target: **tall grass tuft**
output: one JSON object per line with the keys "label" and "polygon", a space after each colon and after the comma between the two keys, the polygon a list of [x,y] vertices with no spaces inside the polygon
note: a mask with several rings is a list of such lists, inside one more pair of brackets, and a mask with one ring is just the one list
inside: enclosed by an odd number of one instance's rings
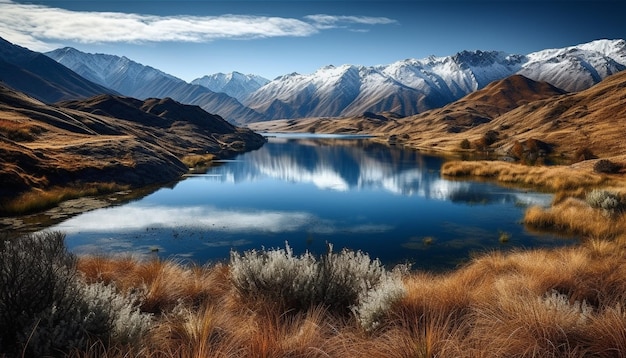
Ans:
{"label": "tall grass tuft", "polygon": [[35,189],[25,192],[14,198],[0,203],[0,215],[23,215],[43,211],[51,208],[64,201],[83,197],[100,195],[128,189],[128,186],[114,183],[90,183],[64,187],[54,187],[46,189]]}

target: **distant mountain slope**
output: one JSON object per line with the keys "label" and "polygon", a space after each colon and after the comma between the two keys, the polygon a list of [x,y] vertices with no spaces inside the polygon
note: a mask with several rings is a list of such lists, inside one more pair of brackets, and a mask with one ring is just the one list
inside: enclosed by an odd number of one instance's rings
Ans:
{"label": "distant mountain slope", "polygon": [[471,138],[479,138],[490,130],[498,131],[498,139],[492,146],[493,150],[502,153],[509,151],[516,141],[522,143],[530,139],[540,140],[554,146],[554,152],[560,156],[576,160],[575,154],[585,149],[599,157],[608,157],[626,155],[626,142],[624,134],[626,130],[626,71],[607,77],[599,83],[583,91],[536,101],[523,105],[503,114],[487,124],[467,131],[466,135]]}
{"label": "distant mountain slope", "polygon": [[527,56],[528,60],[518,73],[538,81],[545,81],[570,92],[576,92],[589,88],[611,75],[626,69],[626,40],[599,40],[588,43],[560,49],[552,49],[535,52]]}
{"label": "distant mountain slope", "polygon": [[13,44],[0,38],[0,81],[11,88],[28,94],[44,102],[51,103],[61,100],[84,98],[104,93],[113,94],[114,91],[87,80],[76,73],[61,65],[44,55]]}
{"label": "distant mountain slope", "polygon": [[626,69],[626,42],[622,40],[599,40],[585,44],[559,49],[539,51],[528,55],[512,55],[501,52],[463,51],[448,57],[431,57],[420,60],[410,59],[383,66],[368,67],[347,65],[337,67],[327,66],[309,75],[292,74],[279,77],[251,94],[244,104],[273,119],[330,116],[357,116],[366,111],[376,112],[391,111],[406,115],[411,115],[442,106],[484,87],[491,82],[518,73],[535,80],[548,82],[556,87],[569,91],[577,91],[588,88],[610,75]]}
{"label": "distant mountain slope", "polygon": [[[272,121],[255,124],[250,127],[258,130],[279,131],[302,131],[327,133],[348,132],[375,133],[388,136],[388,132],[407,139],[410,135],[416,135],[420,132],[429,133],[437,132],[444,133],[460,133],[489,122],[501,115],[524,104],[535,101],[565,94],[566,92],[545,82],[537,82],[520,75],[514,75],[504,79],[495,81],[483,88],[445,106],[416,115],[404,118],[396,118],[388,113],[384,116],[364,115],[353,117],[325,119],[307,119],[284,121]],[[424,134],[425,138],[431,134]]]}
{"label": "distant mountain slope", "polygon": [[[463,51],[448,57],[429,57],[421,60],[409,59],[382,66],[365,67],[352,65],[326,66],[309,75],[293,73],[281,76],[262,86],[245,98],[243,104],[224,93],[216,93],[203,86],[192,85],[150,67],[141,65],[123,57],[87,54],[69,48],[56,50],[47,54],[88,78],[127,95],[143,99],[151,97],[171,97],[180,102],[199,105],[207,111],[218,114],[234,123],[250,123],[269,119],[319,117],[360,116],[366,112],[392,112],[407,116],[439,108],[481,88],[494,81],[516,74],[521,74],[530,79],[547,82],[566,91],[578,91],[588,88],[610,75],[626,69],[626,40],[598,40],[589,43],[558,49],[549,49],[525,55],[518,55],[495,51]],[[244,76],[235,73],[228,75],[215,75],[193,81],[232,94],[244,99]]]}
{"label": "distant mountain slope", "polygon": [[623,137],[626,132],[626,70],[606,78],[599,83],[583,91],[572,93],[567,93],[545,82],[537,82],[518,74],[496,82],[443,107],[412,116],[398,119],[391,116],[361,116],[342,118],[311,118],[295,120],[279,120],[252,124],[250,128],[261,131],[285,131],[331,133],[354,133],[375,135],[381,140],[424,150],[451,152],[462,150],[462,141],[467,140],[468,149],[494,152],[500,155],[509,155],[514,146],[536,145],[551,149],[552,154],[565,160],[575,160],[578,152],[586,148],[598,157],[626,156],[626,142]]}
{"label": "distant mountain slope", "polygon": [[150,99],[143,101],[127,97],[101,95],[84,100],[62,102],[57,106],[50,106],[0,85],[0,180],[3,184],[0,190],[0,197],[13,197],[21,192],[36,188],[93,183],[114,183],[126,185],[139,186],[175,180],[188,170],[181,160],[185,155],[213,153],[219,157],[257,148],[264,144],[264,139],[250,130],[234,127],[218,116],[209,114],[196,106],[183,105],[170,99]]}
{"label": "distant mountain slope", "polygon": [[232,72],[227,74],[222,73],[218,73],[201,77],[192,81],[191,84],[199,85],[207,88],[215,92],[221,92],[235,98],[239,101],[242,102],[252,93],[270,81],[260,76],[254,75],[247,75],[237,72]]}
{"label": "distant mountain slope", "polygon": [[217,114],[233,123],[245,123],[251,121],[266,120],[264,116],[244,106],[240,102],[224,93],[216,93],[203,86],[190,84],[180,79],[148,66],[142,65],[127,58],[112,55],[84,53],[72,48],[63,48],[46,53],[46,55],[91,80],[102,85],[113,89],[124,95],[140,99],[169,97],[182,103],[198,105],[208,112]]}

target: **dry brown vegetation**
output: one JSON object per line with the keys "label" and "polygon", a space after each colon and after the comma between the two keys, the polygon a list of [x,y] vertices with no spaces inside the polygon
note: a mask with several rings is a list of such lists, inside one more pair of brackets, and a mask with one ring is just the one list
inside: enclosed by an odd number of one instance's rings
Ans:
{"label": "dry brown vegetation", "polygon": [[554,166],[550,167],[542,166],[531,166],[520,164],[496,161],[452,161],[444,164],[441,169],[442,175],[450,177],[482,177],[498,181],[504,183],[537,188],[555,192],[559,191],[598,186],[606,183],[610,180],[605,176],[598,174],[565,166]]}
{"label": "dry brown vegetation", "polygon": [[39,212],[53,207],[66,200],[90,196],[96,196],[124,190],[128,189],[128,186],[111,183],[88,183],[77,186],[53,187],[45,190],[34,188],[19,195],[17,197],[0,202],[0,215],[19,215]]}
{"label": "dry brown vegetation", "polygon": [[168,99],[150,99],[142,102],[131,98],[103,95],[80,101],[70,101],[51,106],[0,85],[0,207],[0,215],[15,215],[47,208],[67,199],[114,190],[114,187],[142,187],[157,183],[166,183],[177,179],[192,167],[208,163],[213,158],[258,148],[265,142],[262,137],[246,129],[236,128],[219,117],[205,112],[197,106],[187,106]]}
{"label": "dry brown vegetation", "polygon": [[[509,357],[614,357],[626,350],[626,314],[622,308],[626,287],[626,248],[622,243],[603,240],[591,240],[580,246],[551,250],[546,249],[508,253],[495,252],[474,258],[469,264],[450,273],[436,274],[413,272],[405,277],[406,296],[390,309],[380,326],[372,332],[363,331],[354,317],[338,317],[321,306],[293,311],[281,311],[280,307],[259,297],[240,297],[229,282],[229,266],[221,264],[206,267],[186,266],[166,261],[139,261],[129,258],[82,257],[78,266],[89,280],[113,283],[123,291],[140,290],[146,296],[142,310],[156,313],[154,326],[144,338],[142,344],[131,347],[107,347],[95,345],[86,356],[243,357]],[[86,352],[76,352],[76,356],[84,356]]]}
{"label": "dry brown vegetation", "polygon": [[[355,133],[376,135],[380,141],[387,142],[393,137],[393,142],[408,147],[426,151],[443,152],[483,151],[507,156],[516,143],[540,141],[552,147],[552,156],[572,161],[580,160],[580,153],[586,152],[598,157],[605,158],[626,153],[626,143],[623,139],[623,124],[626,119],[626,71],[611,76],[589,89],[576,93],[566,94],[546,83],[536,82],[520,76],[513,76],[493,83],[457,101],[443,107],[405,118],[387,116],[387,120],[374,120],[366,117],[344,118],[320,118],[263,122],[250,126],[256,130],[298,132],[335,133]],[[484,143],[485,135],[490,132],[496,134],[489,144]],[[466,140],[472,144],[469,149],[462,149],[461,144]]]}
{"label": "dry brown vegetation", "polygon": [[[588,90],[573,94],[561,95],[544,91],[544,98],[534,89],[525,95],[536,93],[499,112],[485,111],[493,101],[492,96],[512,88],[508,83],[498,83],[441,109],[408,118],[379,123],[342,119],[337,122],[306,120],[289,123],[278,123],[272,130],[306,130],[315,126],[316,131],[349,132],[361,125],[360,133],[378,134],[381,141],[396,135],[404,146],[431,151],[485,151],[523,159],[551,154],[576,164],[568,166],[534,166],[492,161],[448,162],[442,168],[442,174],[451,177],[480,177],[506,184],[554,192],[555,196],[552,207],[530,207],[523,220],[530,228],[577,236],[583,239],[581,245],[573,248],[525,251],[509,254],[495,253],[476,258],[466,266],[452,273],[437,276],[416,272],[405,280],[408,292],[403,302],[394,308],[387,325],[363,344],[372,356],[515,357],[621,357],[626,349],[624,298],[626,294],[623,277],[626,236],[626,216],[624,212],[624,184],[623,171],[626,151],[623,124],[626,119],[626,72],[612,76]],[[609,192],[603,202],[591,205],[589,197],[599,187]],[[351,331],[351,342],[357,341]]]}
{"label": "dry brown vegetation", "polygon": [[216,157],[214,154],[194,154],[190,155],[187,155],[180,159],[188,168],[205,167],[209,166],[214,159],[215,161]]}

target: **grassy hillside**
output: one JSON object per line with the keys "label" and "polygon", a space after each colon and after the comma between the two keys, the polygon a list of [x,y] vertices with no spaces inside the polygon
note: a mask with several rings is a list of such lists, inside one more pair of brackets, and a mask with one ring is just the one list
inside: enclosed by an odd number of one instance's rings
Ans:
{"label": "grassy hillside", "polygon": [[219,117],[207,113],[198,107],[180,104],[170,99],[152,99],[140,101],[124,97],[102,95],[82,101],[63,102],[55,106],[46,105],[25,95],[0,86],[0,178],[3,183],[0,193],[0,212],[20,212],[38,210],[66,198],[129,187],[139,187],[151,184],[168,182],[178,178],[197,162],[257,148],[264,143],[263,138],[249,130],[234,127]]}
{"label": "grassy hillside", "polygon": [[539,143],[550,151],[550,155],[569,161],[578,161],[583,152],[590,153],[589,157],[612,157],[626,154],[626,142],[623,138],[626,122],[626,72],[613,75],[587,90],[575,93],[566,93],[546,83],[536,82],[519,75],[513,76],[493,83],[488,86],[444,107],[406,118],[361,116],[356,118],[319,118],[299,120],[285,120],[254,124],[249,126],[255,130],[312,132],[323,133],[357,133],[378,135],[380,141],[389,141],[420,150],[447,152],[487,152],[505,156],[516,155],[510,151],[516,145],[523,145],[528,141]]}

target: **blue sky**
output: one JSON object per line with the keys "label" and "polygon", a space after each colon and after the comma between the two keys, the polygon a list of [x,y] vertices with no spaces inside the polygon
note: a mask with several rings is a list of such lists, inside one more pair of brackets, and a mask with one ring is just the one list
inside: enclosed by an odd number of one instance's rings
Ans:
{"label": "blue sky", "polygon": [[385,1],[260,1],[164,0],[83,0],[47,1],[0,0],[0,37],[36,51],[45,51],[69,45],[85,52],[121,55],[189,81],[207,74],[236,71],[257,74],[270,79],[290,72],[311,73],[325,65],[357,64],[362,65],[388,64],[402,59],[452,55],[461,50],[499,50],[511,53],[524,54],[544,49],[570,46],[603,38],[626,38],[622,1],[517,1],[421,0]]}

